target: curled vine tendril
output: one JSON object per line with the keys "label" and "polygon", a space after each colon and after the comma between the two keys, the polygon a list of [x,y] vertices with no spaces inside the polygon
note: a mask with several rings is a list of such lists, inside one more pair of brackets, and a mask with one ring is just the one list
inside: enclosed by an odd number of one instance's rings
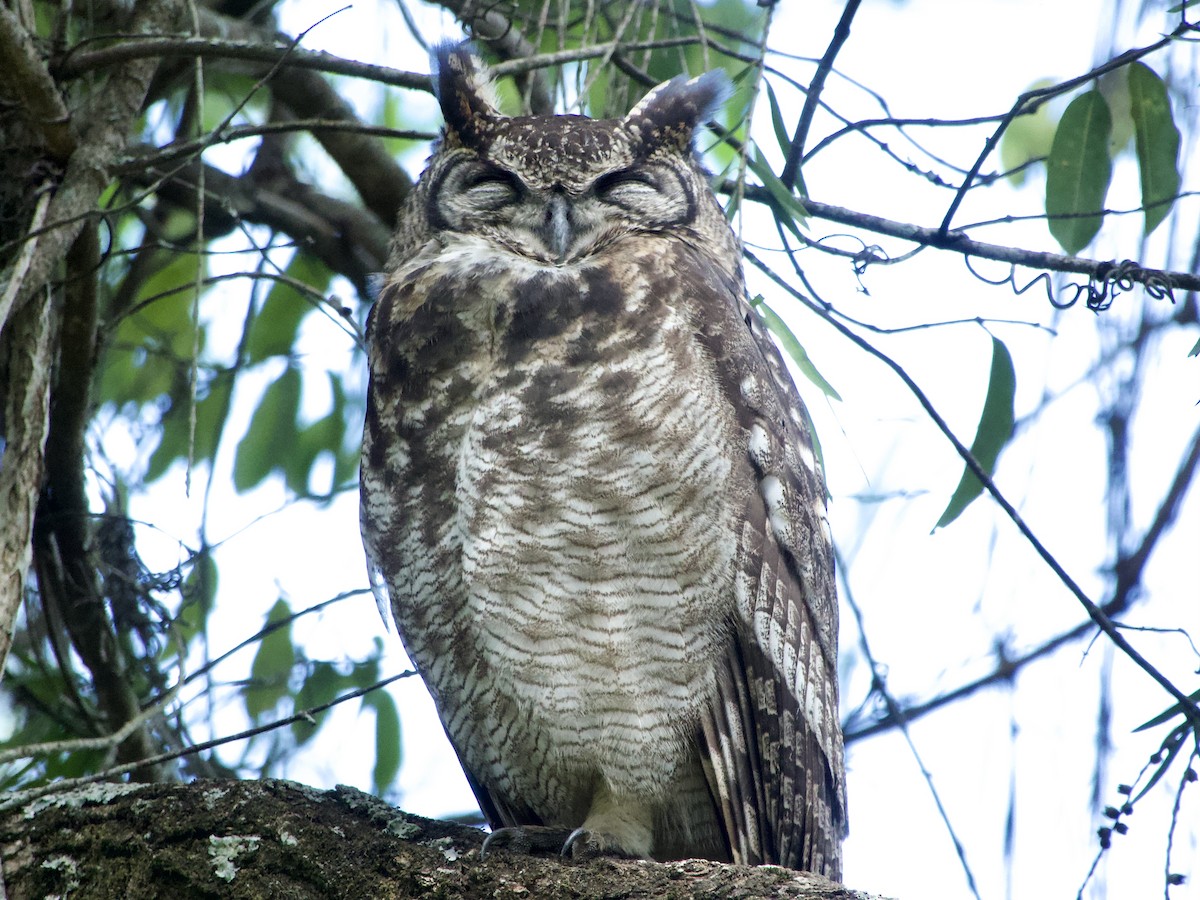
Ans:
{"label": "curled vine tendril", "polygon": [[1139,283],[1151,298],[1169,300],[1173,305],[1176,301],[1170,281],[1162,272],[1141,267],[1135,260],[1102,262],[1085,283],[1070,282],[1061,287],[1057,295],[1049,273],[1043,271],[1022,286],[1015,280],[1016,264],[1010,264],[1010,270],[1006,277],[998,280],[986,277],[974,268],[970,256],[963,256],[966,266],[975,277],[988,284],[996,286],[1010,285],[1015,295],[1021,295],[1042,282],[1048,303],[1058,309],[1068,309],[1085,297],[1088,310],[1095,312],[1107,310],[1121,293],[1131,291]]}

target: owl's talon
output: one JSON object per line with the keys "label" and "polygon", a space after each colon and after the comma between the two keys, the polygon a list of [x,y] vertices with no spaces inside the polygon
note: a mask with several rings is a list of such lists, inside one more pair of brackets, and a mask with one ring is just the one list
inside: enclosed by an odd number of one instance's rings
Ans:
{"label": "owl's talon", "polygon": [[579,860],[588,860],[604,856],[630,859],[649,858],[649,857],[621,845],[613,835],[591,829],[585,825],[574,829],[567,837],[560,851],[561,857]]}
{"label": "owl's talon", "polygon": [[493,831],[486,836],[480,848],[479,857],[481,860],[486,858],[490,848],[496,838],[498,831]]}
{"label": "owl's talon", "polygon": [[486,837],[480,850],[480,859],[484,859],[490,851],[504,849],[527,854],[538,852],[552,852],[564,846],[564,840],[570,841],[571,837],[565,828],[529,825],[505,827],[494,830]]}
{"label": "owl's talon", "polygon": [[588,833],[584,827],[581,826],[574,829],[563,844],[559,854],[564,857],[571,855],[573,846],[581,837],[585,837]]}

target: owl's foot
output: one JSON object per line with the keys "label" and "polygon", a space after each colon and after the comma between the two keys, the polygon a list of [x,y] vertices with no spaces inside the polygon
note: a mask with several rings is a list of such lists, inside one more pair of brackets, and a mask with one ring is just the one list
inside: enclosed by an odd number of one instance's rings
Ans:
{"label": "owl's foot", "polygon": [[604,784],[592,799],[588,814],[581,826],[573,829],[557,826],[538,826],[530,825],[503,827],[493,831],[485,840],[480,853],[482,859],[492,850],[503,848],[525,853],[554,852],[577,859],[587,859],[602,856],[649,859],[652,846],[653,809],[643,801],[629,797],[617,799]]}
{"label": "owl's foot", "polygon": [[567,828],[529,825],[499,828],[486,836],[480,851],[481,860],[497,849],[527,854],[542,853],[555,853],[565,857],[582,860],[605,856],[628,858],[645,858],[644,854],[626,848],[616,836],[582,826],[571,830]]}
{"label": "owl's foot", "polygon": [[620,844],[617,838],[582,826],[572,831],[562,846],[561,856],[577,859],[590,859],[600,856],[612,856],[633,859],[646,858],[644,854],[632,852]]}
{"label": "owl's foot", "polygon": [[480,851],[481,860],[492,850],[503,849],[529,854],[536,852],[559,852],[571,839],[573,833],[568,828],[526,825],[522,826],[503,827],[491,832],[485,839]]}

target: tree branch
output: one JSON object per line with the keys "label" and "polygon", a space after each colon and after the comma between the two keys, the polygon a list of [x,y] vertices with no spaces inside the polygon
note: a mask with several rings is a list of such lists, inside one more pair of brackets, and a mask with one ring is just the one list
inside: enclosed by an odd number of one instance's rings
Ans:
{"label": "tree branch", "polygon": [[[412,181],[381,141],[374,135],[348,130],[326,129],[312,132],[313,136],[330,155],[355,188],[365,207],[390,229],[396,227],[398,214],[412,186]],[[271,92],[297,116],[339,121],[351,125],[362,124],[350,106],[327,81],[314,72],[294,69],[278,72],[271,83]]]}
{"label": "tree branch", "polygon": [[764,897],[792,900],[882,900],[814,875],[773,866],[739,866],[706,860],[655,861],[602,857],[585,861],[502,851],[479,856],[485,834],[479,828],[407,814],[376,797],[344,785],[325,792],[281,779],[199,780],[189,784],[99,786],[67,793],[52,802],[29,802],[0,819],[4,870],[12,897],[85,896],[99,900],[156,900],[161,897],[450,897],[477,900],[522,896],[582,900],[609,900],[620,897],[669,897],[675,900]]}
{"label": "tree branch", "polygon": [[954,196],[938,229],[939,233],[948,236],[953,218],[985,161],[993,151],[1011,122],[1019,115],[1033,112],[1045,101],[1074,89],[1094,79],[1138,60],[1164,47],[1187,34],[1200,30],[1200,25],[1182,22],[1169,35],[1145,47],[1131,49],[1083,74],[1046,88],[1038,89],[1021,94],[1007,114],[1003,117],[988,140]]}
{"label": "tree branch", "polygon": [[53,63],[52,72],[63,81],[75,79],[89,72],[134,61],[174,58],[214,58],[237,59],[269,64],[281,63],[286,67],[314,70],[363,78],[384,84],[416,90],[432,91],[428,74],[411,72],[353,61],[321,51],[309,51],[282,45],[269,46],[257,41],[230,41],[218,39],[176,36],[134,37],[114,34],[112,38],[125,38],[121,42],[98,50],[71,50]]}
{"label": "tree branch", "polygon": [[238,177],[193,159],[183,166],[164,171],[152,166],[127,166],[133,178],[142,185],[160,184],[159,194],[167,202],[188,209],[192,207],[199,179],[199,167],[203,165],[208,227],[218,233],[233,228],[237,220],[264,224],[283,232],[305,246],[332,270],[346,276],[363,296],[367,296],[367,278],[382,268],[386,260],[390,229],[367,210],[350,203],[329,197],[298,181],[287,171],[274,173],[269,185],[258,184],[251,175]]}
{"label": "tree branch", "polygon": [[1135,551],[1117,562],[1115,569],[1117,582],[1116,597],[1126,596],[1140,580],[1145,566],[1159,539],[1174,519],[1200,464],[1200,428],[1192,438],[1190,450],[1178,470],[1165,499],[1160,506],[1150,527]]}
{"label": "tree branch", "polygon": [[[802,202],[805,209],[811,216],[913,242],[920,245],[957,252],[964,256],[989,259],[1035,269],[1082,274],[1101,282],[1114,272],[1114,262],[1097,260],[976,241],[961,231],[944,232],[940,230],[892,220],[805,198]],[[1137,266],[1121,272],[1132,281],[1154,289],[1200,290],[1200,275],[1146,268]],[[776,202],[765,188],[748,185],[745,190],[748,199],[774,206]],[[855,257],[863,267],[880,260],[872,254],[864,253]],[[731,191],[735,188],[731,182],[721,186],[723,191]]]}
{"label": "tree branch", "polygon": [[[109,729],[116,730],[139,718],[139,702],[128,675],[113,623],[109,620],[97,576],[96,560],[92,551],[89,526],[91,519],[84,481],[85,431],[92,411],[90,399],[96,355],[97,323],[97,284],[100,256],[95,226],[83,229],[67,254],[61,331],[58,346],[57,369],[45,446],[45,484],[37,511],[34,542],[42,600],[47,607],[54,606],[70,637],[71,644],[90,673],[100,709],[104,712]],[[144,759],[156,752],[149,731],[139,726],[117,747],[120,760]]]}
{"label": "tree branch", "polygon": [[12,643],[16,620],[25,595],[27,575],[31,559],[31,543],[36,505],[41,486],[44,463],[44,450],[49,418],[50,383],[53,370],[53,349],[57,343],[58,310],[50,303],[26,304],[0,331],[0,421],[3,425],[4,444],[0,469],[0,520],[5,524],[0,530],[0,679],[3,675]]}
{"label": "tree branch", "polygon": [[[363,130],[349,128],[323,130],[312,134],[354,186],[365,206],[390,228],[395,228],[397,214],[412,185],[411,179],[388,150],[377,138]],[[297,116],[337,121],[352,126],[362,125],[354,111],[329,82],[314,70],[287,66],[288,62],[308,32],[302,32],[290,45],[290,51],[276,60],[272,66],[255,66],[254,70],[263,83],[269,82],[271,94]],[[277,36],[268,29],[206,11],[200,17],[202,37],[236,37],[248,44],[269,45]]]}
{"label": "tree branch", "polygon": [[805,101],[793,135],[785,163],[780,175],[780,180],[789,191],[794,189],[803,155],[804,144],[827,77],[833,66],[834,59],[849,36],[851,24],[861,0],[847,0],[840,19],[827,48],[806,91]]}
{"label": "tree branch", "polygon": [[16,16],[4,6],[0,5],[0,61],[5,71],[5,84],[1,90],[5,97],[24,113],[28,122],[41,136],[47,150],[53,159],[62,163],[69,157],[76,143],[70,128],[70,114],[30,35]]}
{"label": "tree branch", "polygon": [[[1085,609],[1092,620],[1116,646],[1179,703],[1183,713],[1200,732],[1200,707],[1165,676],[1131,645],[1108,615],[1092,601],[1033,532],[1016,509],[1001,492],[967,447],[960,441],[917,384],[899,364],[873,346],[835,317],[827,315],[826,320],[847,339],[892,370],[907,387],[937,427],[951,443],[960,457],[1030,545],[1061,582]],[[745,256],[761,271],[782,288],[803,302],[805,297],[751,253]]]}
{"label": "tree branch", "polygon": [[[91,93],[74,116],[80,127],[80,135],[49,209],[47,219],[50,225],[40,238],[16,301],[19,307],[48,282],[82,228],[85,219],[96,211],[100,195],[110,183],[110,167],[124,151],[127,137],[138,114],[157,66],[157,59],[139,59],[122,66],[110,76],[104,88]],[[135,32],[156,31],[184,25],[186,5],[182,0],[162,0],[154,3],[137,4],[130,25]]]}

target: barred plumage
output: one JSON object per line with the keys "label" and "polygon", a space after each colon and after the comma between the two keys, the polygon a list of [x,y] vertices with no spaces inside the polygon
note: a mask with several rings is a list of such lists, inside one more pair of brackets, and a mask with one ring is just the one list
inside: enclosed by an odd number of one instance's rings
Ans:
{"label": "barred plumage", "polygon": [[761,323],[745,301],[738,245],[689,150],[694,127],[722,97],[722,78],[677,79],[656,89],[624,119],[503,117],[492,107],[473,57],[461,48],[442,48],[437,82],[446,134],[408,203],[368,331],[371,378],[363,452],[361,525],[375,584],[389,594],[395,620],[491,825],[577,829],[597,848],[664,859],[692,856],[799,867],[838,877],[846,808],[836,678],[837,605],[823,487],[799,397]]}

